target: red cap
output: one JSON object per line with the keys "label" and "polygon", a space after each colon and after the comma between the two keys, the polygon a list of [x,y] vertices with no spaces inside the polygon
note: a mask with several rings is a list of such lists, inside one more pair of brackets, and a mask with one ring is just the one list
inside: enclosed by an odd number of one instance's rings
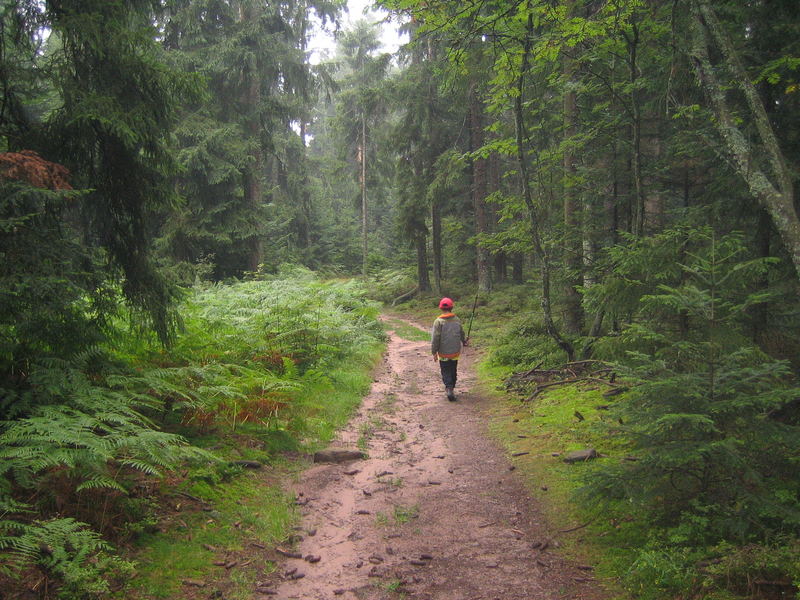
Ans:
{"label": "red cap", "polygon": [[452,299],[451,299],[447,297],[441,299],[439,303],[439,308],[443,310],[448,310],[452,309],[454,304]]}

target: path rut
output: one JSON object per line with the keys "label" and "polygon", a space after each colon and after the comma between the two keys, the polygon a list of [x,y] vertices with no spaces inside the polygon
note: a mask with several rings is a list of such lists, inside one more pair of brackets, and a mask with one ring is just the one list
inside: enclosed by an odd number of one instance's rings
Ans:
{"label": "path rut", "polygon": [[462,358],[459,368],[458,402],[447,401],[427,343],[404,340],[391,331],[389,345],[369,394],[354,419],[341,431],[334,445],[345,447],[366,446],[369,459],[341,464],[318,464],[304,472],[294,487],[302,513],[302,539],[293,550],[304,558],[288,558],[278,571],[282,578],[269,598],[313,600],[399,600],[487,600],[574,599],[599,600],[607,596],[586,568],[572,565],[540,546],[551,538],[536,507],[502,450],[486,433],[488,401],[476,394],[471,348]]}

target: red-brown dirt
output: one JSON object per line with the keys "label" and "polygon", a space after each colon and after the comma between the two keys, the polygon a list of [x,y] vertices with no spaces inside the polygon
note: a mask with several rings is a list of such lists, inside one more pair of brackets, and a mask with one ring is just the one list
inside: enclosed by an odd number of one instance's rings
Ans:
{"label": "red-brown dirt", "polygon": [[390,343],[371,390],[355,418],[339,435],[334,446],[354,448],[360,445],[368,451],[368,459],[340,464],[318,464],[304,472],[293,486],[302,507],[302,539],[293,550],[304,558],[287,558],[277,572],[283,580],[271,586],[271,595],[255,597],[311,600],[356,599],[471,600],[574,599],[599,600],[608,596],[586,566],[571,564],[553,552],[552,537],[538,509],[501,448],[486,433],[488,401],[475,392],[474,350],[468,349],[459,364],[458,402],[447,401],[428,343],[405,341],[390,331]]}

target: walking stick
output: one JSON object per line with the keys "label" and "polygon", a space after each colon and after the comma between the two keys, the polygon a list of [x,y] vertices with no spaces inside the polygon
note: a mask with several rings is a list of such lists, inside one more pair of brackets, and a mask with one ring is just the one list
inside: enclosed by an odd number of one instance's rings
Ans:
{"label": "walking stick", "polygon": [[476,294],[470,319],[468,326],[468,330],[466,336],[467,340],[469,338],[472,324],[477,305],[478,298],[480,290],[477,291]]}

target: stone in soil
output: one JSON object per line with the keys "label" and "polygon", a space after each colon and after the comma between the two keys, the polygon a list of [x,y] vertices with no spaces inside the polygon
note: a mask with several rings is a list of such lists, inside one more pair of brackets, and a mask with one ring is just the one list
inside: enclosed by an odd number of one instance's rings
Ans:
{"label": "stone in soil", "polygon": [[331,448],[319,451],[314,454],[313,459],[315,463],[341,463],[356,460],[362,460],[366,458],[366,454],[359,450],[339,448]]}

